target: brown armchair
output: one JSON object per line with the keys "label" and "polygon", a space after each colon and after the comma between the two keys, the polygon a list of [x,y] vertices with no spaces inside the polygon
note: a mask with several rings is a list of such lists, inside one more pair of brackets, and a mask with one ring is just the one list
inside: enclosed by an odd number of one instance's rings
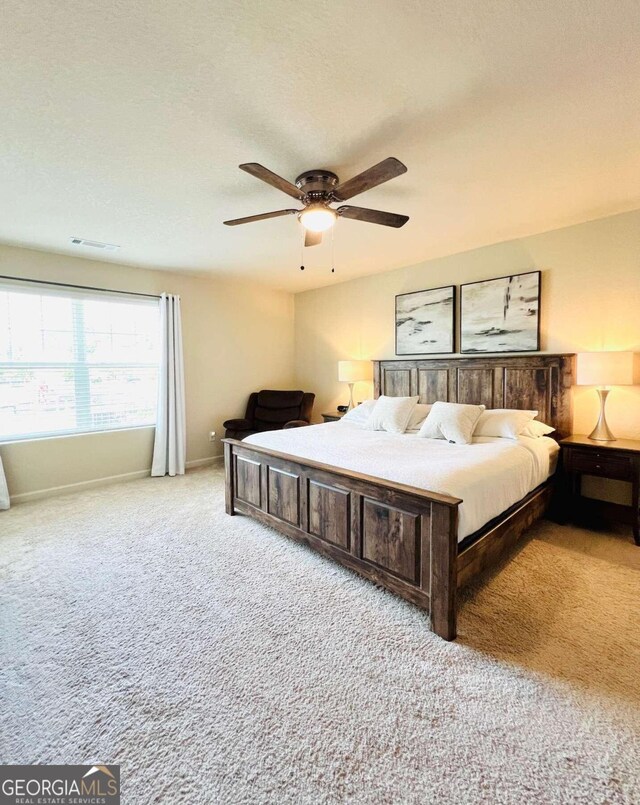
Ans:
{"label": "brown armchair", "polygon": [[301,391],[262,390],[251,394],[248,401],[245,417],[241,419],[229,419],[223,423],[226,438],[242,439],[252,434],[266,431],[305,426],[310,424],[315,395]]}

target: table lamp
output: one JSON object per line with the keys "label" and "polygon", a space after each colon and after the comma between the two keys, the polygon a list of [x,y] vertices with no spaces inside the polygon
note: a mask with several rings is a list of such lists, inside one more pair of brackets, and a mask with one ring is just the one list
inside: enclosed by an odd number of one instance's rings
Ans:
{"label": "table lamp", "polygon": [[348,410],[354,409],[353,391],[353,387],[356,382],[372,380],[372,365],[370,360],[343,360],[338,362],[338,377],[339,381],[348,383],[350,391],[350,397]]}
{"label": "table lamp", "polygon": [[600,409],[599,418],[595,428],[589,436],[590,439],[601,441],[615,441],[616,437],[612,433],[607,424],[605,413],[606,402],[611,386],[622,385],[633,385],[634,377],[634,352],[590,352],[578,354],[577,365],[577,385],[590,385],[597,386],[600,402]]}

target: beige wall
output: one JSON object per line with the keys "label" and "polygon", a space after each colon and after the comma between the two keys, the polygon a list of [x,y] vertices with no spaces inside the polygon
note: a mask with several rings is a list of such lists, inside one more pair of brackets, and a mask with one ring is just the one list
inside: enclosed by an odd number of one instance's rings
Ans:
{"label": "beige wall", "polygon": [[[188,431],[187,461],[199,461],[221,454],[220,443],[208,444],[208,430],[215,429],[220,437],[224,418],[242,415],[248,392],[261,387],[298,387],[317,392],[315,418],[348,399],[347,388],[337,382],[337,361],[342,358],[394,358],[394,295],[444,284],[456,284],[534,269],[542,270],[542,349],[547,352],[609,349],[640,350],[640,215],[638,211],[468,252],[295,295],[295,340],[294,333],[294,298],[289,294],[247,284],[143,269],[0,246],[0,274],[152,293],[168,291],[182,296]],[[153,428],[55,438],[0,445],[11,495],[18,496],[56,487],[149,470]],[[620,436],[640,439],[640,387],[615,389],[609,404],[609,423]],[[575,388],[575,432],[589,432],[595,420],[598,402],[592,389]],[[371,387],[361,383],[355,388],[358,400],[370,395]]]}
{"label": "beige wall", "polygon": [[[348,401],[347,387],[337,381],[337,360],[353,358],[394,358],[394,298],[397,293],[491,278],[536,269],[542,270],[541,337],[542,351],[640,350],[640,210],[476,250],[303,293],[295,296],[296,374],[298,385],[317,392],[316,416]],[[640,439],[640,387],[620,387],[611,394],[608,409],[610,426],[619,436]],[[574,393],[575,414],[574,431],[588,434],[595,423],[598,399],[593,389],[575,388]],[[357,400],[371,395],[370,383],[356,385]]]}
{"label": "beige wall", "polygon": [[[263,387],[290,388],[293,378],[293,298],[291,294],[244,283],[200,278],[192,275],[135,268],[23,249],[0,246],[0,274],[150,293],[171,292],[181,295],[182,308],[187,410],[187,462],[202,460],[221,454],[222,422],[229,417],[242,415],[248,392]],[[150,467],[154,428],[145,428],[2,444],[0,448],[11,497],[107,477],[147,471]],[[218,440],[213,445],[208,442],[209,430],[217,430]]]}

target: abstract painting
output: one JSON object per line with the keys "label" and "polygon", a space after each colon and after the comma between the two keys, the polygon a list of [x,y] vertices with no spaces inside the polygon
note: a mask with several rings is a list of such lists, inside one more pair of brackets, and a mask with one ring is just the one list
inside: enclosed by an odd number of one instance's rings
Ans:
{"label": "abstract painting", "polygon": [[536,351],[540,348],[539,325],[540,301],[540,271],[536,271],[461,285],[461,353],[483,353]]}
{"label": "abstract painting", "polygon": [[396,341],[396,355],[430,354],[453,353],[454,346],[455,285],[446,287],[407,293],[396,296],[396,319],[395,323]]}

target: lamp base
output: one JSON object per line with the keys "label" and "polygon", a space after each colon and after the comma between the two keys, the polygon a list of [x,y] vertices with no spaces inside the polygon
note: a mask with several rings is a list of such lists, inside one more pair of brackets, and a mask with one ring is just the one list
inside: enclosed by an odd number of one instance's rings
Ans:
{"label": "lamp base", "polygon": [[355,406],[353,397],[353,393],[354,383],[350,382],[352,383],[348,383],[350,392],[350,398],[348,407],[347,411],[351,411]]}
{"label": "lamp base", "polygon": [[600,388],[597,389],[600,399],[600,409],[599,418],[595,428],[589,436],[590,439],[600,441],[615,441],[616,438],[611,431],[606,420],[605,409],[607,397],[610,389]]}

